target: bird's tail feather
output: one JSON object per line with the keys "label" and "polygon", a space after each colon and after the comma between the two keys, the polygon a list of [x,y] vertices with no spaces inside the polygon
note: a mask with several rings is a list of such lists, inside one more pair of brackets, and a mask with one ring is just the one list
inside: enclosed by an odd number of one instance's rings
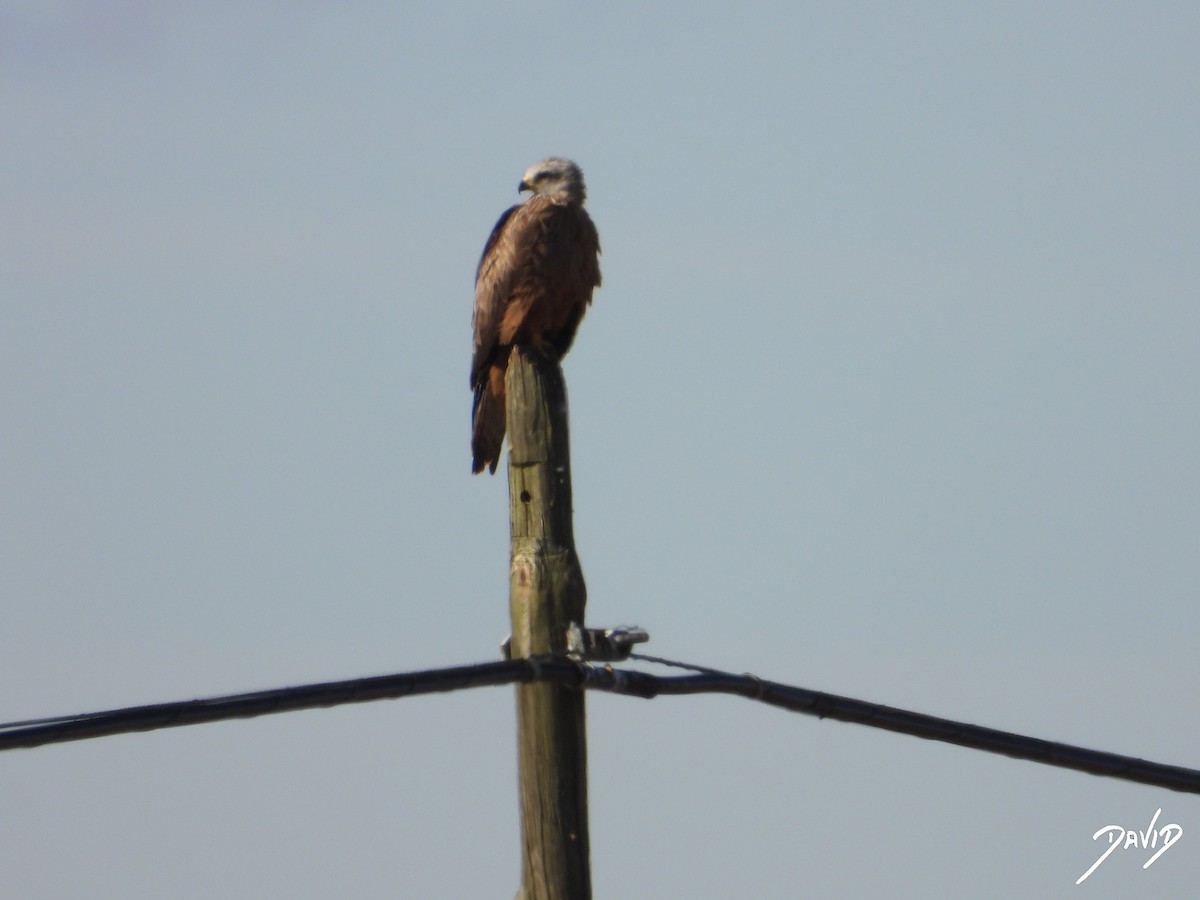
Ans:
{"label": "bird's tail feather", "polygon": [[504,383],[504,367],[493,365],[488,370],[483,381],[476,389],[473,414],[472,445],[473,460],[472,471],[476,475],[487,468],[494,474],[498,462],[506,426]]}

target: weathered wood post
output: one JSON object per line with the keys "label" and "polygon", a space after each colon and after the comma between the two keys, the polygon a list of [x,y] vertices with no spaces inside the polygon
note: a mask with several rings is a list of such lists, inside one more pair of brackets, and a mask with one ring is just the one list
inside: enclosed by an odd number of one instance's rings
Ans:
{"label": "weathered wood post", "polygon": [[[510,598],[512,658],[565,653],[568,626],[573,622],[583,626],[586,589],[574,547],[566,392],[560,367],[531,348],[518,346],[511,354],[506,379],[511,541]],[[588,837],[584,692],[555,683],[535,682],[516,687],[519,785],[523,858],[520,900],[588,900],[591,896]]]}

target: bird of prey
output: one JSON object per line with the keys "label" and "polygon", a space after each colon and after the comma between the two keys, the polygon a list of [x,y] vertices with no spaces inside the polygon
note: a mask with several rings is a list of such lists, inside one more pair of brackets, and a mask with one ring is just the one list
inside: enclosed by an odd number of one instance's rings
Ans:
{"label": "bird of prey", "polygon": [[519,192],[530,191],[532,196],[503,213],[490,235],[477,268],[473,317],[473,353],[470,381],[474,393],[472,438],[473,472],[495,471],[506,429],[505,374],[512,346],[530,343],[546,356],[558,360],[566,353],[601,277],[598,263],[599,241],[595,226],[584,208],[585,186],[580,168],[569,160],[552,156],[527,168],[520,183]]}

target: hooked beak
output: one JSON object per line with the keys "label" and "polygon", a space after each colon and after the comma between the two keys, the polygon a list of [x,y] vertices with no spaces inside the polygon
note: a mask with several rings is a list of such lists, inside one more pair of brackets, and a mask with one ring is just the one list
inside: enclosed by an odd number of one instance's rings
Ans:
{"label": "hooked beak", "polygon": [[533,187],[528,181],[522,180],[519,185],[518,192],[519,193],[526,191],[532,191]]}

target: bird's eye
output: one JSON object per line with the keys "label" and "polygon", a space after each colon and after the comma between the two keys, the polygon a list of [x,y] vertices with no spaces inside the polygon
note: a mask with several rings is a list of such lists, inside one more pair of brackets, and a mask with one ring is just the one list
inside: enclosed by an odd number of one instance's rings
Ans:
{"label": "bird's eye", "polygon": [[538,171],[533,178],[534,183],[539,182],[547,178],[550,174],[546,171]]}

